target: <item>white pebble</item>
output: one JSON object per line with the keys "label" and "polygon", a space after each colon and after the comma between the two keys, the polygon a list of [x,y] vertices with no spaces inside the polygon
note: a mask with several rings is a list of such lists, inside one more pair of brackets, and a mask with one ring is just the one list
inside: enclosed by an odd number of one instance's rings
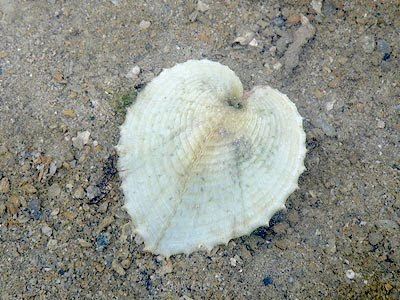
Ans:
{"label": "white pebble", "polygon": [[352,278],[353,280],[355,276],[355,272],[351,269],[350,269],[346,271],[346,276],[347,278],[352,280]]}
{"label": "white pebble", "polygon": [[142,20],[139,25],[140,29],[144,30],[149,28],[151,24],[149,21],[143,20]]}
{"label": "white pebble", "polygon": [[273,65],[273,69],[276,70],[278,70],[282,68],[282,63],[281,62],[277,62],[277,63]]}
{"label": "white pebble", "polygon": [[72,138],[73,146],[81,150],[88,142],[89,141],[90,133],[89,131],[84,131],[82,132],[78,132],[77,136]]}
{"label": "white pebble", "polygon": [[385,128],[385,122],[381,120],[378,120],[377,127],[381,129]]}
{"label": "white pebble", "polygon": [[126,78],[132,79],[136,79],[139,74],[141,70],[139,66],[136,65],[126,74]]}
{"label": "white pebble", "polygon": [[311,3],[312,8],[320,15],[321,14],[322,4],[322,0],[312,0]]}
{"label": "white pebble", "polygon": [[202,1],[199,0],[197,4],[197,10],[204,13],[205,12],[209,9],[209,5],[208,5]]}
{"label": "white pebble", "polygon": [[237,260],[234,258],[230,258],[230,265],[234,267],[236,267],[237,263]]}
{"label": "white pebble", "polygon": [[256,39],[254,38],[250,41],[249,46],[257,47],[258,45],[258,43]]}

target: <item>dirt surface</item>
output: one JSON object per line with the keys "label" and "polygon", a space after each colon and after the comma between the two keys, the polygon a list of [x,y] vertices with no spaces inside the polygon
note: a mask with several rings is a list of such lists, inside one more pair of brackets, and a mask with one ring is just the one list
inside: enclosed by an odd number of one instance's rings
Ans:
{"label": "dirt surface", "polygon": [[[400,298],[400,61],[400,1],[294,1],[160,1],[123,0],[103,1],[42,1],[0,0],[0,299],[335,299]],[[131,234],[130,219],[122,208],[123,198],[119,189],[120,181],[115,168],[116,154],[114,148],[119,138],[119,126],[124,120],[123,109],[146,84],[163,69],[187,60],[206,58],[226,64],[238,74],[246,89],[262,84],[268,84],[287,94],[296,104],[303,117],[307,138],[306,172],[300,177],[299,188],[287,201],[287,211],[277,214],[267,227],[214,249],[211,253],[198,252],[189,256],[177,255],[167,260],[142,251],[142,241]]]}

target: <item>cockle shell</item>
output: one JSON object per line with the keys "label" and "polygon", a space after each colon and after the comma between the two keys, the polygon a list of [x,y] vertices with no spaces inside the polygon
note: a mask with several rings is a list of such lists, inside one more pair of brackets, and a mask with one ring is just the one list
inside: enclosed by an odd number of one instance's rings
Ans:
{"label": "cockle shell", "polygon": [[210,250],[217,245],[250,233],[256,228],[267,224],[275,212],[285,208],[285,200],[297,187],[298,176],[304,171],[305,143],[305,134],[302,127],[302,119],[295,106],[285,95],[270,87],[256,87],[248,93],[243,93],[242,83],[232,70],[218,63],[206,60],[191,60],[163,71],[158,77],[154,78],[138,96],[136,101],[128,110],[125,121],[121,128],[119,146],[119,167],[125,201],[125,208],[133,220],[135,230],[145,241],[145,250],[166,256],[181,253],[187,254],[200,249]]}

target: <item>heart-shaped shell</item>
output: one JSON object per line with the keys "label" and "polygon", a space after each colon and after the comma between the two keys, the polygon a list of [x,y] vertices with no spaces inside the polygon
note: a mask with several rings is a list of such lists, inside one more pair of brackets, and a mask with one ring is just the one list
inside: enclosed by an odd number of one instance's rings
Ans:
{"label": "heart-shaped shell", "polygon": [[229,68],[218,63],[206,60],[191,60],[165,70],[151,81],[128,110],[125,122],[121,127],[121,137],[117,148],[119,152],[119,167],[126,208],[133,220],[135,230],[145,241],[145,250],[168,256],[179,253],[190,253],[199,249],[211,250],[214,246],[250,233],[259,226],[267,225],[275,212],[285,208],[285,200],[297,187],[298,178],[305,168],[303,162],[306,151],[302,119],[295,106],[285,95],[270,87],[257,87],[247,94],[243,94],[243,87],[238,77]]}

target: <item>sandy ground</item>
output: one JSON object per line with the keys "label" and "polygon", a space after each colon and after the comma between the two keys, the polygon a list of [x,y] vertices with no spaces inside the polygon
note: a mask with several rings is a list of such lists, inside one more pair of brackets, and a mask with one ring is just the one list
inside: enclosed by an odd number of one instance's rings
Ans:
{"label": "sandy ground", "polygon": [[[202,1],[98,1],[44,1],[0,0],[0,299],[335,299],[400,298],[400,149],[400,1],[311,1]],[[303,117],[307,138],[306,172],[300,178],[300,188],[287,201],[288,210],[275,215],[269,226],[217,248],[210,253],[198,252],[189,256],[175,255],[168,260],[145,252],[141,240],[131,234],[130,220],[122,208],[123,201],[118,174],[115,169],[116,154],[113,148],[119,138],[118,127],[125,119],[121,102],[127,102],[163,69],[187,60],[206,58],[226,64],[239,75],[246,89],[261,84],[269,84],[287,94],[296,104]],[[310,26],[301,25],[301,14],[310,21]]]}

